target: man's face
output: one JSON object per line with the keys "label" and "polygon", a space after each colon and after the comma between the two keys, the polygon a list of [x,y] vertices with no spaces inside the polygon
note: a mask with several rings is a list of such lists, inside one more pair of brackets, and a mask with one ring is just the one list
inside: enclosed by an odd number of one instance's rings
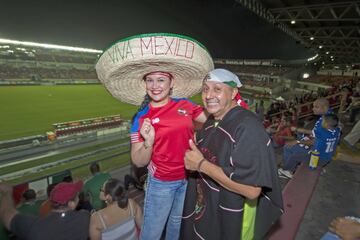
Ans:
{"label": "man's face", "polygon": [[229,110],[235,105],[233,100],[237,92],[237,89],[231,87],[225,84],[217,82],[208,81],[203,84],[202,93],[202,100],[207,111],[214,116],[215,119],[222,119]]}
{"label": "man's face", "polygon": [[326,109],[325,106],[324,106],[320,103],[317,101],[316,100],[313,104],[313,111],[315,115],[322,115],[326,113]]}

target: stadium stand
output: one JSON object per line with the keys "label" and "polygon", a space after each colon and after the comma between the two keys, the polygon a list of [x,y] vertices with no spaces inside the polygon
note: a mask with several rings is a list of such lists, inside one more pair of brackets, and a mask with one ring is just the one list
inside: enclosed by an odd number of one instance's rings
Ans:
{"label": "stadium stand", "polygon": [[38,83],[47,82],[55,82],[60,79],[63,84],[64,80],[70,83],[74,80],[90,80],[89,83],[98,82],[94,67],[98,54],[98,53],[72,51],[29,46],[25,46],[13,44],[0,45],[0,81],[8,81],[12,84],[16,84],[20,80],[22,84],[25,81],[33,81]]}
{"label": "stadium stand", "polygon": [[295,69],[291,67],[287,67],[279,65],[268,66],[258,65],[246,65],[230,64],[226,64],[216,63],[216,67],[219,68],[226,68],[234,72],[239,73],[253,74],[260,75],[280,76],[284,74],[293,70]]}

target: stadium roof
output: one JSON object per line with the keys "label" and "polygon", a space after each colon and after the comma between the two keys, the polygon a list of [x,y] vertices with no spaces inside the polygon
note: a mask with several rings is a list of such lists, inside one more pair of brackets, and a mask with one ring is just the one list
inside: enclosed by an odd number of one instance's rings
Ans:
{"label": "stadium roof", "polygon": [[325,65],[341,64],[346,65],[360,62],[360,1],[302,0],[235,0],[237,1],[291,36],[304,46],[312,49],[318,53]]}
{"label": "stadium roof", "polygon": [[[79,52],[98,53],[102,53],[102,50],[91,49],[87,48],[76,47],[59,45],[51,44],[40,43],[30,42],[20,41],[16,40],[4,39],[0,39],[0,44],[10,44],[26,46],[33,47],[37,47],[50,49],[54,49],[72,51]],[[1,45],[0,47],[1,49]]]}

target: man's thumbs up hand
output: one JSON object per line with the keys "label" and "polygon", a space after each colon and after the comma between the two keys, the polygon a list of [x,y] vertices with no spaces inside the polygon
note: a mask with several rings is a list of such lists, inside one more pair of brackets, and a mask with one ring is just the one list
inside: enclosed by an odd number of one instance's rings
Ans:
{"label": "man's thumbs up hand", "polygon": [[184,160],[186,169],[191,170],[197,171],[200,169],[198,168],[200,163],[204,158],[203,154],[201,153],[193,141],[193,140],[190,139],[189,142],[190,149],[185,152]]}

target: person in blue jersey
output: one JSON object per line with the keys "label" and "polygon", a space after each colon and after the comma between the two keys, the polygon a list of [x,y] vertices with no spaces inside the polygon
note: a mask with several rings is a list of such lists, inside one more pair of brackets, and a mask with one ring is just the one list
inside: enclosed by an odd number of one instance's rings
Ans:
{"label": "person in blue jersey", "polygon": [[331,160],[336,150],[336,148],[339,142],[340,136],[339,120],[336,114],[330,113],[322,117],[321,125],[314,129],[313,133],[314,139],[314,143],[308,151],[302,155],[299,154],[295,157],[288,159],[289,161],[284,164],[284,169],[290,171],[294,171],[297,165],[302,162],[309,162],[310,158],[312,152],[319,152],[319,159],[318,166],[326,166]]}
{"label": "person in blue jersey", "polygon": [[313,102],[313,114],[320,116],[314,125],[313,129],[297,128],[295,127],[291,129],[298,134],[303,136],[299,139],[293,140],[286,143],[283,149],[283,167],[278,170],[280,176],[284,176],[288,178],[292,178],[292,172],[294,172],[298,164],[303,161],[307,161],[310,156],[311,150],[316,140],[315,137],[315,132],[322,127],[323,118],[324,116],[332,113],[333,111],[329,106],[328,100],[324,98],[320,98]]}
{"label": "person in blue jersey", "polygon": [[324,166],[330,162],[335,152],[337,146],[339,142],[340,136],[339,120],[336,114],[332,113],[324,116],[322,122],[322,126],[315,130],[314,135],[315,133],[315,141],[313,149],[319,153],[319,165]]}

